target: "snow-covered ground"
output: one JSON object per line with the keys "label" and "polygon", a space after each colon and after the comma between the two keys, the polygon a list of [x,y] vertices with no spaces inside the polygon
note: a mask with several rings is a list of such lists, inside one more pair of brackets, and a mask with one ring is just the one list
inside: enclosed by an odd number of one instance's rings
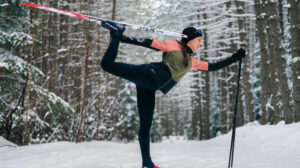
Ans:
{"label": "snow-covered ground", "polygon": [[[13,144],[9,144],[4,138],[0,137],[0,168],[95,168],[141,168],[141,163],[140,152],[137,142],[125,144],[113,142],[89,142],[77,144],[66,142],[61,142],[46,144],[25,146],[23,147],[13,147]],[[234,167],[239,168],[300,168],[300,123],[288,125],[284,125],[284,122],[274,126],[261,126],[256,123],[252,123],[237,129],[237,133],[234,160]],[[152,144],[151,148],[153,161],[162,168],[227,168],[231,133],[206,141],[188,141],[174,138],[166,140],[161,143]]]}

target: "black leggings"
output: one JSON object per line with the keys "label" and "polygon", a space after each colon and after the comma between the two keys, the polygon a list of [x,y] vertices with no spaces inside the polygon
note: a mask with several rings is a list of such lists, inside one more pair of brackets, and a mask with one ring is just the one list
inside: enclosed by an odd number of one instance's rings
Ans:
{"label": "black leggings", "polygon": [[145,64],[140,65],[124,64],[126,63],[115,62],[118,52],[119,43],[120,39],[118,37],[114,37],[111,42],[105,54],[102,59],[101,64],[102,69],[107,72],[117,76],[135,83],[137,92],[137,103],[140,119],[139,140],[140,146],[143,162],[143,166],[152,166],[153,164],[151,160],[150,153],[150,130],[152,122],[155,104],[155,92],[157,88],[151,75],[150,70]]}

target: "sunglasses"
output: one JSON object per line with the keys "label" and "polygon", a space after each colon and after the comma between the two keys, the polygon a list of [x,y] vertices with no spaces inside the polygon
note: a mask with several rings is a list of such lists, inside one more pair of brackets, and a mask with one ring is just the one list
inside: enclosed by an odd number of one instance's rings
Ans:
{"label": "sunglasses", "polygon": [[202,36],[203,34],[201,29],[198,29],[194,34],[198,33],[199,34]]}

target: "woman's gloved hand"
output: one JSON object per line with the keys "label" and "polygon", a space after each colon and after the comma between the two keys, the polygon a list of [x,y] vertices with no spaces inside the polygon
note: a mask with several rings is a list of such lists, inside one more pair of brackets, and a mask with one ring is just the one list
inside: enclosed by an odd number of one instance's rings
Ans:
{"label": "woman's gloved hand", "polygon": [[112,21],[103,21],[101,24],[101,26],[109,30],[112,37],[116,36],[121,37],[125,30],[125,27],[124,26],[119,24]]}
{"label": "woman's gloved hand", "polygon": [[246,56],[245,53],[246,55],[245,46],[241,46],[241,47],[236,53],[231,56],[233,62],[235,62],[245,57]]}

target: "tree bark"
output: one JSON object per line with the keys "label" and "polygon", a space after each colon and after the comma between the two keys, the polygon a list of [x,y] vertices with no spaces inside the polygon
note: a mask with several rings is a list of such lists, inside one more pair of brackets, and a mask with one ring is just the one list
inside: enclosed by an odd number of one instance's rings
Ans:
{"label": "tree bark", "polygon": [[264,15],[262,15],[264,10],[265,10],[264,5],[264,4],[257,0],[255,0],[255,11],[256,15],[257,35],[259,40],[261,56],[260,63],[261,61],[261,87],[262,91],[261,104],[261,124],[265,124],[269,121],[267,121],[268,115],[268,110],[269,108],[267,107],[268,97],[270,95],[270,89],[269,69],[269,62],[268,64],[269,57],[267,47],[266,49],[267,43],[267,35],[265,31],[266,19]]}
{"label": "tree bark", "polygon": [[[30,52],[28,60],[29,67],[28,70],[27,93],[28,97],[26,111],[25,109],[26,114],[25,125],[24,144],[24,145],[28,145],[29,141],[30,128],[30,115],[29,113],[32,109],[32,94],[31,90],[32,74],[32,68],[33,60],[35,45],[35,39],[36,27],[33,27],[31,34],[32,34],[32,44],[30,50]],[[32,9],[30,13],[30,18],[33,19],[35,18],[36,14]]]}
{"label": "tree bark", "polygon": [[293,88],[294,92],[293,96],[294,104],[295,122],[299,122],[300,120],[300,63],[299,59],[300,55],[300,14],[299,16],[300,10],[300,1],[298,0],[289,0],[288,2],[289,2],[291,7],[289,9],[289,17],[291,25],[291,44],[292,58],[294,59],[298,58],[298,61],[297,61],[292,64],[293,78]]}
{"label": "tree bark", "polygon": [[[243,87],[245,98],[245,107],[246,113],[248,116],[249,122],[253,122],[254,120],[254,105],[252,89],[252,85],[250,82],[250,74],[248,70],[250,65],[250,61],[249,56],[248,56],[243,59],[242,76]],[[248,19],[243,18],[245,17],[241,17],[239,18],[238,19],[238,24],[240,40],[243,43],[250,40],[247,39],[246,29],[244,25],[245,25],[245,21],[248,21]],[[245,9],[246,7],[244,2],[240,1],[236,1],[237,13],[240,14],[245,14]],[[241,108],[238,109],[242,110]]]}
{"label": "tree bark", "polygon": [[[97,108],[100,109],[96,112],[98,113],[97,120],[97,125],[95,137],[97,139],[99,132],[99,128],[101,124],[102,114],[101,106],[105,104],[102,104],[102,99],[100,98],[104,98],[104,93],[102,93],[96,98],[98,99]],[[97,62],[98,62],[97,65],[99,66],[101,62],[101,39],[101,27],[98,23],[97,28],[97,57],[99,58]],[[98,83],[98,90],[100,91],[104,82],[101,80],[103,76],[101,72],[101,68],[99,68],[99,76],[97,77]],[[97,11],[98,15],[100,15],[100,7],[99,5]],[[99,137],[98,139],[100,139]],[[104,103],[104,100],[103,101]]]}
{"label": "tree bark", "polygon": [[[284,50],[283,45],[282,43],[284,38],[283,37],[284,34],[283,29],[283,24],[282,17],[280,13],[280,10],[281,6],[276,3],[272,1],[269,1],[270,5],[268,5],[269,10],[272,17],[270,20],[270,26],[272,34],[271,36],[273,44],[274,44],[274,48],[275,54],[274,52],[275,69],[279,77],[278,84],[281,96],[281,100],[283,109],[284,117],[285,122],[288,124],[293,122],[293,109],[291,103],[292,101],[291,96],[291,92],[288,86],[288,81],[286,71],[286,59],[283,58],[284,54]],[[277,112],[278,117],[277,115],[278,120],[275,122],[279,122],[281,120],[280,116],[282,115],[279,110],[279,112]]]}
{"label": "tree bark", "polygon": [[[80,120],[79,129],[78,131],[77,142],[81,142],[82,129],[82,125],[84,121],[84,109],[85,105],[86,91],[86,84],[87,74],[87,70],[88,62],[87,64],[88,58],[88,52],[89,48],[88,43],[88,23],[86,20],[84,23],[84,34],[85,32],[84,38],[85,42],[84,43],[84,53],[83,64],[82,71],[83,69],[82,76],[81,92],[80,109]],[[87,15],[88,10],[85,10]]]}
{"label": "tree bark", "polygon": [[[60,80],[59,78],[60,83],[59,84],[60,86],[57,91],[64,100],[68,102],[71,101],[69,96],[72,91],[69,87],[65,86],[72,80],[70,79],[72,71],[71,68],[65,68],[71,60],[71,55],[69,51],[71,49],[68,37],[69,38],[68,34],[70,33],[69,28],[69,16],[59,15],[59,47],[62,49],[66,49],[66,51],[61,51],[60,54],[61,59],[59,61],[59,65],[58,70],[59,68],[59,74],[62,74]],[[62,3],[64,4],[58,8],[69,11],[69,6],[70,0],[68,0],[67,3]]]}
{"label": "tree bark", "polygon": [[[271,76],[270,80],[271,82],[269,86],[271,88],[271,96],[270,96],[272,109],[270,110],[269,121],[272,125],[278,123],[281,119],[282,111],[288,109],[283,109],[281,103],[284,96],[290,97],[287,95],[282,95],[283,90],[279,88],[282,84],[287,86],[287,79],[284,73],[286,69],[282,65],[286,61],[280,62],[279,58],[282,57],[282,49],[280,49],[283,38],[281,32],[279,17],[278,7],[275,1],[267,0],[264,2],[265,6],[265,10],[267,18],[267,34],[269,54],[270,59],[269,61],[271,66],[268,72]],[[289,104],[289,102],[286,103]]]}
{"label": "tree bark", "polygon": [[[209,139],[210,137],[210,78],[208,73],[202,73],[202,76],[205,82],[205,85],[203,91],[204,92],[203,99],[204,103],[203,104],[203,123],[204,139]],[[205,29],[203,29],[203,33],[204,35],[203,40],[204,50],[207,50],[208,48],[208,39],[206,35],[205,36],[207,30]],[[207,59],[208,57],[208,56],[207,52],[204,52],[204,59]],[[203,15],[205,21],[207,19],[207,15],[205,14]]]}
{"label": "tree bark", "polygon": [[[228,127],[229,129],[228,122],[229,115],[228,113],[229,109],[228,98],[227,99],[228,91],[228,83],[225,82],[224,79],[219,79],[218,81],[219,85],[218,85],[220,89],[220,94],[221,102],[219,106],[218,106],[220,109],[220,119],[219,128],[221,133],[223,134],[228,132]],[[228,71],[226,70],[229,68],[225,68],[225,69],[219,71],[222,71],[217,74],[217,76],[220,78],[225,78]]]}

